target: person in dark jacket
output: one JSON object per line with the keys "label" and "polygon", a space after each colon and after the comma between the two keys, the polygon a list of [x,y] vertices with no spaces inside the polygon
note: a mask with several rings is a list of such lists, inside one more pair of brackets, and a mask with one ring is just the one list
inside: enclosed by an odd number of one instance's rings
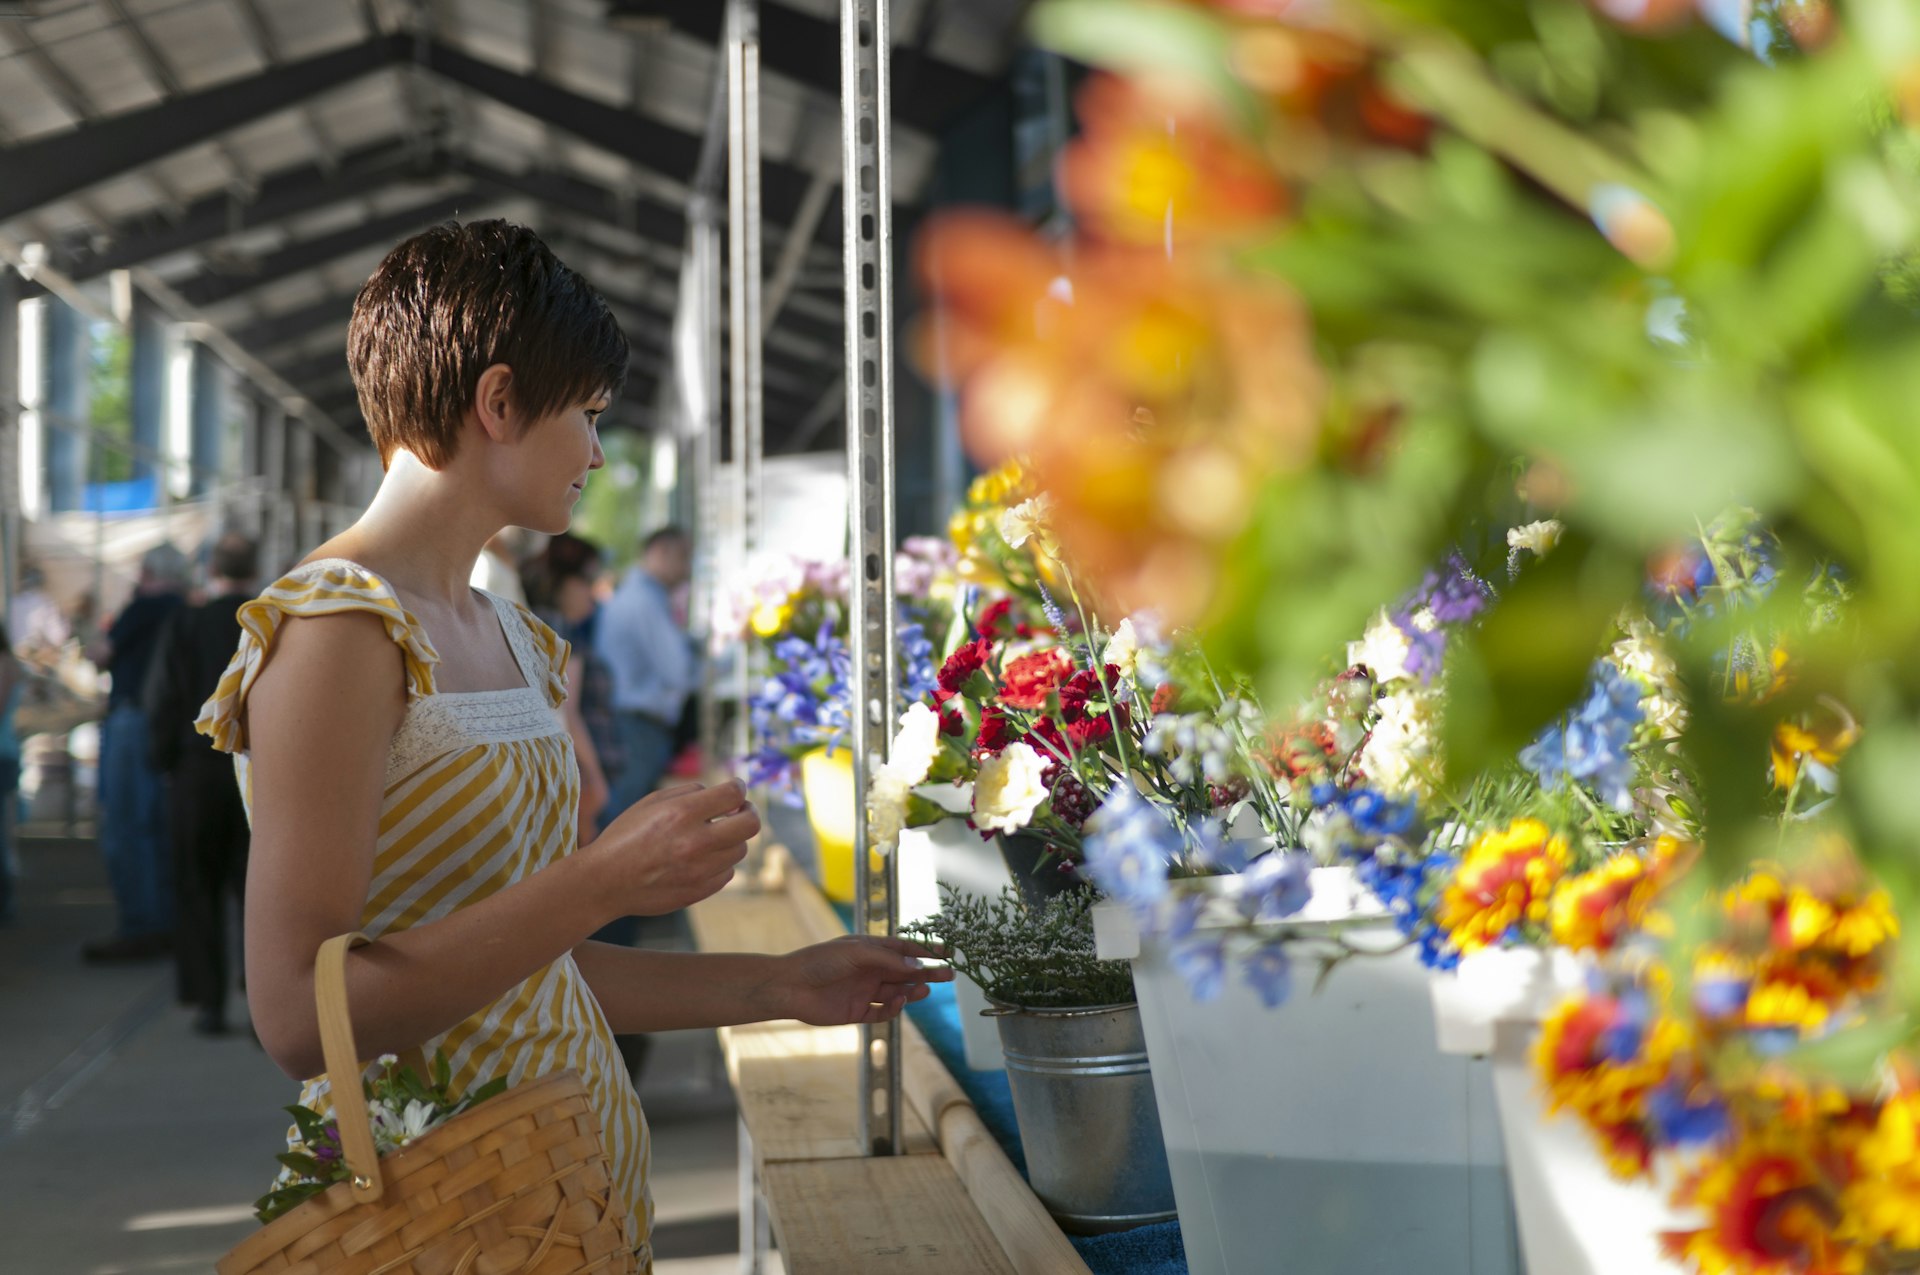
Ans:
{"label": "person in dark jacket", "polygon": [[136,592],[107,631],[88,645],[87,656],[110,675],[108,715],[102,729],[99,769],[99,843],[118,910],[117,931],[110,939],[83,945],[82,956],[91,963],[160,959],[169,952],[174,920],[174,888],[163,779],[150,765],[143,688],[165,622],[184,601],[190,567],[184,555],[171,544],[160,544],[143,555]]}
{"label": "person in dark jacket", "polygon": [[239,609],[254,596],[257,573],[257,546],[245,537],[231,532],[218,540],[211,553],[208,601],[176,611],[167,624],[145,687],[153,762],[170,779],[172,828],[178,884],[174,950],[182,1000],[200,1007],[193,1026],[206,1035],[224,1034],[231,971],[239,962],[229,960],[227,898],[242,901],[249,844],[248,820],[231,758],[193,730],[203,703],[212,695],[240,639]]}

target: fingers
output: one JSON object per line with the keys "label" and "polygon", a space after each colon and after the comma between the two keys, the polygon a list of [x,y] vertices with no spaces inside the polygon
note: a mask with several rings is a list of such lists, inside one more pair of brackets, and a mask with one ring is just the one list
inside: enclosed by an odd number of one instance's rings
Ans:
{"label": "fingers", "polygon": [[741,856],[745,853],[744,844],[758,834],[761,829],[761,822],[757,812],[750,808],[734,814],[729,814],[707,823],[699,829],[698,835],[704,845],[714,847],[738,844],[741,848]]}
{"label": "fingers", "polygon": [[882,936],[868,936],[870,942],[904,955],[945,960],[949,953],[945,944],[926,944],[903,938]]}
{"label": "fingers", "polygon": [[746,790],[742,782],[736,779],[703,788],[697,787],[676,799],[686,803],[689,810],[702,820],[709,820],[732,813],[747,805]]}

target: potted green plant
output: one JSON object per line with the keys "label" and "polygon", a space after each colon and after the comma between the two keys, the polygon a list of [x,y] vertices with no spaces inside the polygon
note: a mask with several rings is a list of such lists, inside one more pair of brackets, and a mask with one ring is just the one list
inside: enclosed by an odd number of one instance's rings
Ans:
{"label": "potted green plant", "polygon": [[1085,888],[1067,891],[1034,908],[1010,885],[994,900],[943,888],[941,911],[905,933],[945,945],[955,968],[981,986],[998,1027],[1031,1185],[1063,1230],[1093,1235],[1171,1219],[1177,1214],[1131,973],[1126,961],[1102,961],[1095,956],[1091,916],[1095,893]]}

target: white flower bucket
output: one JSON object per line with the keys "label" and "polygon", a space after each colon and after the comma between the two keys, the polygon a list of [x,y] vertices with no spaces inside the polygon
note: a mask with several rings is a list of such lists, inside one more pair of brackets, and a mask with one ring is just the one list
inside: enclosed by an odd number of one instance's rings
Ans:
{"label": "white flower bucket", "polygon": [[1700,1219],[1667,1204],[1672,1181],[1627,1183],[1614,1178],[1587,1130],[1570,1113],[1550,1117],[1530,1056],[1541,1022],[1561,1000],[1583,989],[1587,966],[1565,950],[1510,949],[1480,952],[1463,959],[1457,972],[1431,975],[1436,1039],[1444,1053],[1489,1057],[1522,1247],[1528,1271],[1556,1275],[1650,1275],[1672,1267],[1659,1253],[1659,1233],[1698,1227]]}
{"label": "white flower bucket", "polygon": [[[1105,903],[1094,911],[1100,956],[1131,959],[1189,1266],[1194,1275],[1399,1275],[1515,1275],[1520,1270],[1488,1062],[1444,1055],[1436,1049],[1427,975],[1412,949],[1346,961],[1315,992],[1313,963],[1296,960],[1293,996],[1280,1008],[1267,1010],[1231,964],[1219,999],[1196,1004],[1160,941],[1142,938],[1125,907]],[[1377,902],[1342,868],[1314,869],[1312,900],[1297,921],[1347,929],[1371,947],[1388,947],[1397,936]],[[1230,893],[1231,879],[1215,879],[1214,888]]]}

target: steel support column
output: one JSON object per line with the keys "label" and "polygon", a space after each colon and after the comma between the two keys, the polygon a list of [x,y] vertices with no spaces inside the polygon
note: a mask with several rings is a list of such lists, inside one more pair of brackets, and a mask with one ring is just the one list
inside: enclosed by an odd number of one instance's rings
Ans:
{"label": "steel support column", "polygon": [[[732,525],[735,569],[746,571],[759,544],[763,431],[763,330],[761,322],[760,57],[758,0],[728,0],[726,19],[726,65],[727,87],[731,365]],[[746,707],[750,691],[754,644],[744,643],[740,648],[733,681],[737,708],[732,753],[741,758],[753,751],[751,716]]]}
{"label": "steel support column", "polygon": [[[132,435],[135,445],[152,453],[163,452],[166,439],[167,390],[169,341],[167,316],[151,299],[135,290],[129,336],[131,345],[131,395]],[[133,474],[136,479],[159,478],[159,470],[148,455],[135,454]]]}
{"label": "steel support column", "polygon": [[[872,771],[887,758],[895,719],[893,439],[889,34],[890,0],[841,0],[842,169],[846,343],[846,429],[851,514],[850,619],[853,702],[851,721],[856,800],[863,813]],[[867,1154],[892,1155],[902,1152],[900,1027],[898,1020],[861,1026],[859,1130]],[[869,859],[869,823],[863,814],[855,822],[855,933],[892,936],[899,927],[896,858],[889,853],[876,869]]]}
{"label": "steel support column", "polygon": [[70,425],[88,420],[89,396],[89,345],[88,318],[59,298],[49,297],[43,310],[45,325],[44,381],[40,399],[46,410],[45,457],[49,509],[55,513],[81,509],[87,476],[88,442],[84,435]]}
{"label": "steel support column", "polygon": [[218,485],[223,469],[225,410],[225,385],[219,360],[207,346],[196,343],[191,346],[189,465],[189,491],[194,497],[202,496]]}
{"label": "steel support column", "polygon": [[[719,210],[709,197],[695,196],[689,207],[689,250],[681,291],[681,318],[676,335],[683,409],[693,452],[695,507],[693,613],[690,624],[695,633],[710,633],[719,583],[718,453],[721,435],[720,406],[721,297],[722,279]],[[719,716],[711,660],[703,655],[698,706],[699,739],[702,756],[710,760],[719,755]]]}
{"label": "steel support column", "polygon": [[0,264],[0,615],[4,615],[7,632],[14,635],[13,600],[19,589],[19,547],[21,528],[21,487],[19,474],[21,401],[19,375],[19,305],[20,277],[12,268]]}

